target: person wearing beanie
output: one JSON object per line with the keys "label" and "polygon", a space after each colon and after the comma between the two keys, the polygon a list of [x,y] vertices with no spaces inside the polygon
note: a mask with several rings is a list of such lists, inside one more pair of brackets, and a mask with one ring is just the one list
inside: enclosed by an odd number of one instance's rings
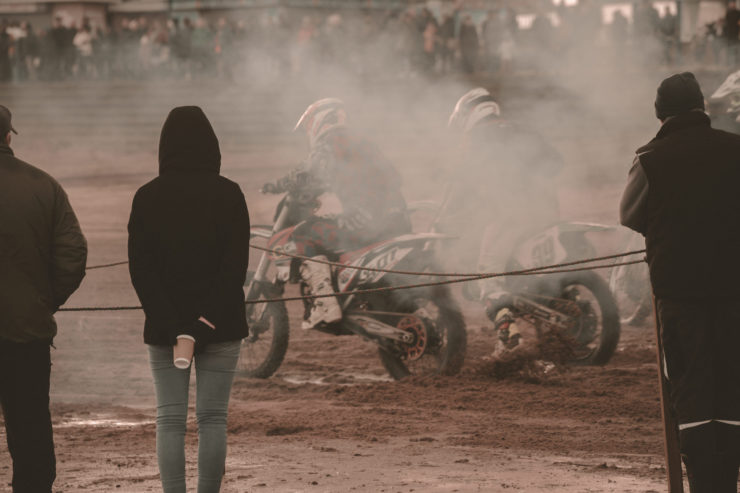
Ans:
{"label": "person wearing beanie", "polygon": [[670,117],[685,113],[693,110],[704,111],[705,107],[704,102],[704,97],[702,93],[698,82],[693,74],[689,72],[676,74],[664,80],[658,88],[654,106],[657,118],[662,121]]}
{"label": "person wearing beanie", "polygon": [[699,84],[693,74],[686,72],[666,78],[658,88],[654,110],[662,125],[655,138],[637,150],[620,205],[621,223],[645,236],[652,289],[655,296],[669,390],[669,402],[679,423],[679,442],[692,493],[715,493],[736,492],[740,459],[740,359],[737,354],[740,343],[740,195],[740,136],[712,128],[710,119],[704,112],[704,100]]}

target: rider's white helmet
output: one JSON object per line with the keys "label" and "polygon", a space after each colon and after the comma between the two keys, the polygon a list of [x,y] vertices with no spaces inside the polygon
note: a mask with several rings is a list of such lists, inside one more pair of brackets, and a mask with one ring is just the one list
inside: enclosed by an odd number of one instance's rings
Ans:
{"label": "rider's white helmet", "polygon": [[305,110],[295,126],[294,130],[303,129],[306,133],[309,139],[310,146],[313,147],[318,140],[331,129],[346,126],[346,115],[343,102],[336,98],[325,98],[314,102]]}
{"label": "rider's white helmet", "polygon": [[479,123],[484,120],[488,120],[500,117],[500,108],[491,95],[489,91],[482,87],[478,87],[469,91],[458,100],[448,122],[448,127],[460,133],[467,133]]}

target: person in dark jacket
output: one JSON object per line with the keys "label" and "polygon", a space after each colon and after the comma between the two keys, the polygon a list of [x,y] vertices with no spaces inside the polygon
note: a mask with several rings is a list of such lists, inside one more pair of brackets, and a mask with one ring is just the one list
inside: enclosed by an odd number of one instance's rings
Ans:
{"label": "person in dark jacket", "polygon": [[53,315],[81,283],[84,276],[87,253],[86,241],[66,195],[59,183],[46,173],[16,158],[10,147],[12,127],[10,110],[0,106],[0,247],[0,396],[10,454],[13,460],[13,493],[50,493],[56,474],[54,448],[49,405],[50,370],[50,347],[57,332],[57,327]]}
{"label": "person in dark jacket", "polygon": [[740,359],[737,354],[740,343],[740,196],[740,136],[712,128],[709,117],[704,113],[704,98],[693,74],[686,72],[667,78],[658,88],[655,108],[662,125],[656,137],[638,150],[620,206],[621,223],[645,235],[652,288],[656,298],[671,402],[679,423],[679,441],[692,492],[736,492],[740,459]]}
{"label": "person in dark jacket", "polygon": [[472,73],[476,70],[479,48],[479,41],[477,29],[470,15],[466,15],[463,19],[460,27],[459,40],[463,71],[467,73]]}
{"label": "person in dark jacket", "polygon": [[217,138],[207,118],[199,107],[177,107],[171,111],[162,129],[159,147],[159,176],[140,188],[135,195],[129,222],[129,256],[131,280],[145,312],[144,341],[148,346],[157,399],[157,452],[164,493],[182,493],[186,492],[184,444],[188,403],[190,368],[180,369],[173,365],[173,347],[180,337],[195,341],[196,393],[196,412],[199,431],[198,492],[205,493],[219,492],[225,464],[227,407],[241,341],[248,334],[243,289],[248,262],[249,220],[244,196],[237,184],[219,175],[221,157]]}
{"label": "person in dark jacket", "polygon": [[738,61],[738,48],[740,45],[740,13],[734,0],[727,1],[727,8],[723,28],[723,34],[726,40],[727,48],[727,65],[734,68]]}

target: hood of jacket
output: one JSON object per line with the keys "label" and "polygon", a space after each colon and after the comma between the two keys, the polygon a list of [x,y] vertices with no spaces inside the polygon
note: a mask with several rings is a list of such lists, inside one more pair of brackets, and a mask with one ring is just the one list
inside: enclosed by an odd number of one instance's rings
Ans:
{"label": "hood of jacket", "polygon": [[220,173],[221,157],[218,140],[208,119],[199,106],[183,106],[174,108],[169,114],[162,128],[159,145],[159,174],[186,172]]}

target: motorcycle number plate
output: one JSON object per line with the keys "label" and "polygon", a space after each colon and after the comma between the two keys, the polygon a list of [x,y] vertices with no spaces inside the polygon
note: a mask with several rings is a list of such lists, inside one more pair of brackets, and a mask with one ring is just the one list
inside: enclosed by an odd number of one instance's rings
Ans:
{"label": "motorcycle number plate", "polygon": [[[394,247],[372,259],[368,262],[363,267],[382,269],[391,269],[401,261],[414,248],[402,248]],[[340,291],[344,291],[349,285],[354,278],[358,278],[358,283],[363,284],[371,284],[380,280],[386,273],[360,270],[358,274],[355,269],[344,268],[341,272],[338,278],[338,282]],[[367,257],[364,257],[350,265],[361,265],[361,262]]]}
{"label": "motorcycle number plate", "polygon": [[517,250],[516,259],[523,268],[530,268],[541,267],[555,264],[561,262],[567,258],[567,252],[559,240],[557,228],[552,228],[532,238],[523,243]]}

